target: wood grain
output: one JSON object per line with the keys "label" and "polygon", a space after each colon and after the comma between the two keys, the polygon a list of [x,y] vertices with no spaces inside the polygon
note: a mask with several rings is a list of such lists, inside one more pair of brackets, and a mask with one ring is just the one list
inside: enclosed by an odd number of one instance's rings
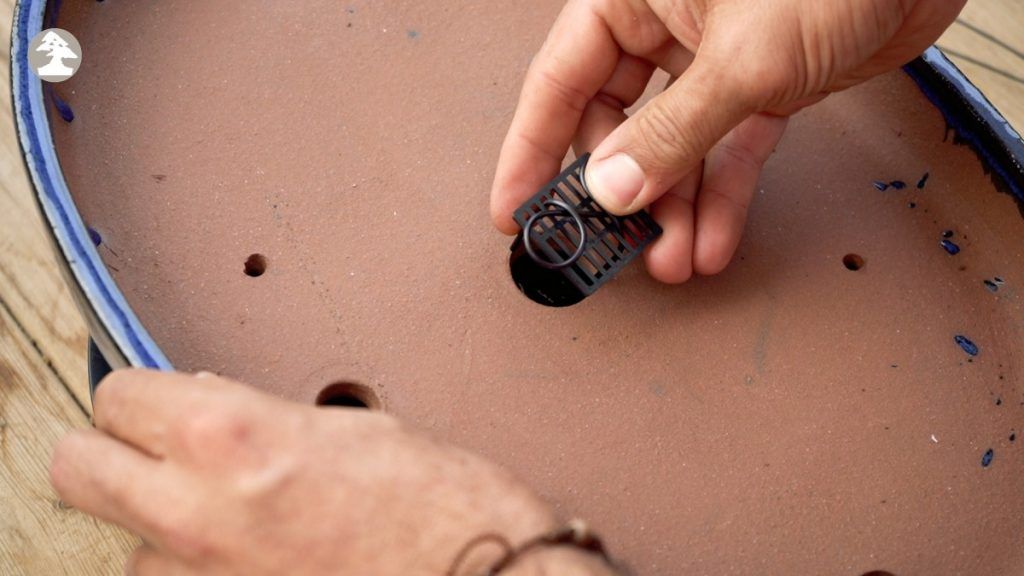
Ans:
{"label": "wood grain", "polygon": [[0,574],[15,576],[62,575],[108,575],[121,573],[126,556],[137,543],[133,537],[63,505],[49,485],[47,471],[52,447],[68,430],[87,426],[89,405],[86,360],[87,332],[57,268],[41,217],[35,206],[16,140],[10,102],[8,65],[13,0],[0,0],[0,80],[6,88],[0,91]]}
{"label": "wood grain", "polygon": [[[1024,3],[1019,0],[970,0],[960,16],[961,21],[980,29],[1008,45],[1019,53],[1024,54]],[[1019,132],[1024,131],[1024,82],[1011,80],[962,57],[950,54],[951,59],[981,90]],[[937,45],[951,52],[956,52],[1004,71],[1024,80],[1024,59],[981,35],[960,23],[956,23],[940,39]]]}
{"label": "wood grain", "polygon": [[104,575],[119,573],[127,555],[137,543],[134,538],[119,530],[101,523],[62,504],[48,483],[48,467],[52,446],[70,429],[89,425],[86,416],[38,353],[6,307],[0,301],[0,512],[0,573],[7,575],[55,575],[59,574]]}
{"label": "wood grain", "polygon": [[5,88],[0,91],[0,296],[7,304],[18,323],[23,326],[40,353],[75,394],[83,406],[89,407],[86,361],[87,331],[57,270],[53,254],[26,175],[15,133],[10,101],[9,74],[10,27],[13,10],[13,0],[0,0],[0,57],[4,63],[0,68],[0,82]]}

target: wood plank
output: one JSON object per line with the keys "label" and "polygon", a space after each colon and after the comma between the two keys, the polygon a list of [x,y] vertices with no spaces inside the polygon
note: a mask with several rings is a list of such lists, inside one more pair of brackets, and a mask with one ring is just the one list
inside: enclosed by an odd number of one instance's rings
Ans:
{"label": "wood plank", "polygon": [[90,575],[106,575],[120,573],[127,555],[137,544],[137,540],[120,530],[103,524],[61,503],[48,483],[48,465],[53,446],[71,428],[88,426],[88,419],[50,368],[46,366],[4,303],[0,301],[0,512],[0,573],[13,576],[73,574]]}
{"label": "wood plank", "polygon": [[[1018,52],[1024,54],[1024,4],[1018,0],[970,0],[960,16],[960,20],[1000,40]],[[1019,132],[1024,132],[1024,83],[1014,81],[956,55],[950,54],[951,59],[981,90]],[[1024,79],[1024,60],[961,23],[953,25],[939,40],[940,47],[963,54]]]}
{"label": "wood plank", "polygon": [[[45,228],[35,205],[15,134],[9,89],[0,90],[0,298],[6,302],[20,325],[24,326],[31,339],[64,382],[71,388],[82,405],[91,408],[89,401],[86,358],[87,330],[56,267],[53,252],[44,232]],[[0,57],[5,63],[9,61],[10,29],[13,12],[13,0],[0,0]],[[10,68],[0,65],[0,84],[9,86]]]}
{"label": "wood plank", "polygon": [[[86,329],[59,274],[34,201],[15,136],[8,89],[0,92],[0,512],[0,573],[14,576],[48,574],[106,575],[120,573],[126,556],[137,543],[133,537],[62,505],[48,483],[47,469],[53,445],[71,428],[89,425],[82,406],[89,408],[85,359]],[[13,11],[13,0],[0,0],[0,57],[9,61],[9,28]],[[7,85],[9,68],[3,65],[0,80]]]}

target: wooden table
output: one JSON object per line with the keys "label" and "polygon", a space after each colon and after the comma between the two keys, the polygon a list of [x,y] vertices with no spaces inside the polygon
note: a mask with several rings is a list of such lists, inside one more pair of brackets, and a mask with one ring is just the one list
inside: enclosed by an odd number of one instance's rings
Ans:
{"label": "wooden table", "polygon": [[[86,360],[87,333],[56,267],[24,170],[14,130],[9,99],[9,33],[14,0],[0,0],[0,76],[5,88],[0,91],[0,575],[120,574],[125,557],[136,543],[135,538],[92,519],[62,504],[47,482],[47,468],[52,447],[65,430],[88,425],[91,409],[88,398]],[[1024,129],[1024,22],[1024,4],[1018,0],[972,0],[960,18],[938,43],[1020,131]]]}

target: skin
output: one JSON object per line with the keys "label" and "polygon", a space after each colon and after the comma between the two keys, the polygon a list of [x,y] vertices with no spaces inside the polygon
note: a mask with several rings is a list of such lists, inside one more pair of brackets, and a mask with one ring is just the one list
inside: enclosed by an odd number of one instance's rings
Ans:
{"label": "skin", "polygon": [[[508,473],[475,456],[418,435],[387,415],[348,409],[320,409],[288,403],[214,376],[122,371],[105,379],[95,398],[95,429],[72,433],[55,448],[50,479],[64,501],[89,514],[132,530],[146,541],[130,558],[126,572],[139,575],[445,575],[462,548],[481,534],[501,534],[515,545],[558,526],[550,507]],[[644,255],[650,274],[665,282],[683,282],[694,273],[715,274],[725,266],[737,247],[760,170],[784,132],[788,116],[828,95],[910,61],[940,35],[962,9],[962,0],[570,0],[531,67],[500,158],[491,199],[493,221],[505,233],[516,233],[511,212],[557,172],[570,145],[579,153],[594,150],[587,172],[589,190],[607,210],[622,215],[648,206],[665,233]],[[553,548],[530,554],[501,574],[607,575],[611,571],[593,556],[568,548]],[[624,111],[640,97],[656,67],[667,71],[678,80],[629,119]],[[468,558],[459,575],[480,574],[498,558],[498,550],[484,547]]]}
{"label": "skin", "polygon": [[[516,234],[512,212],[557,173],[571,144],[578,154],[593,151],[586,173],[589,191],[605,209],[619,215],[648,207],[665,232],[644,254],[649,274],[665,283],[681,283],[696,274],[717,274],[727,265],[738,245],[760,171],[784,133],[788,116],[836,92],[901,66],[921,53],[955,20],[966,0],[569,0],[528,72],[513,122],[503,145],[491,195],[491,216],[503,233]],[[639,99],[657,67],[678,80],[631,117],[623,112]]]}
{"label": "skin", "polygon": [[[478,457],[411,432],[392,417],[364,410],[310,407],[283,401],[210,374],[190,375],[130,370],[114,373],[100,384],[94,402],[95,429],[76,431],[56,446],[50,479],[63,500],[77,509],[140,535],[145,542],[130,558],[125,573],[137,575],[437,575],[446,575],[462,548],[477,536],[496,532],[516,544],[559,526],[549,506],[508,473]],[[605,575],[611,573],[596,557],[568,548],[554,548],[528,555],[503,574]],[[457,575],[480,574],[497,560],[500,551],[494,545],[476,548]]]}

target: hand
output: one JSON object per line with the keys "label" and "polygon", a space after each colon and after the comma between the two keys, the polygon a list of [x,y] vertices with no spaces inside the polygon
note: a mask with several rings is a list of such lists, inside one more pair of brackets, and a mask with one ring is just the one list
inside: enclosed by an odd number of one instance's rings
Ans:
{"label": "hand", "polygon": [[[95,430],[79,431],[64,439],[56,449],[51,469],[52,482],[63,499],[76,508],[139,534],[145,542],[130,559],[128,573],[138,575],[218,574],[259,575],[444,575],[467,542],[484,533],[497,533],[516,544],[554,528],[552,510],[506,472],[472,455],[410,433],[394,419],[379,413],[341,408],[321,409],[284,402],[222,378],[123,370],[103,380],[95,399]],[[563,565],[563,574],[600,574],[597,564],[577,553],[561,549],[525,558],[515,573],[522,574],[541,563]],[[496,559],[499,551],[492,548],[470,557],[461,574],[479,573]]]}
{"label": "hand", "polygon": [[[722,271],[736,250],[761,168],[782,136],[788,115],[828,95],[900,66],[921,53],[955,18],[967,0],[569,0],[528,72],[518,108],[502,150],[491,197],[491,214],[500,231],[514,235],[513,211],[556,174],[571,142],[579,155],[593,149],[586,182],[595,199],[610,212],[624,215],[649,206],[665,234],[644,253],[650,275],[669,284],[686,281],[693,273],[712,274]],[[679,79],[629,119],[623,111],[639,99],[656,67]]]}

